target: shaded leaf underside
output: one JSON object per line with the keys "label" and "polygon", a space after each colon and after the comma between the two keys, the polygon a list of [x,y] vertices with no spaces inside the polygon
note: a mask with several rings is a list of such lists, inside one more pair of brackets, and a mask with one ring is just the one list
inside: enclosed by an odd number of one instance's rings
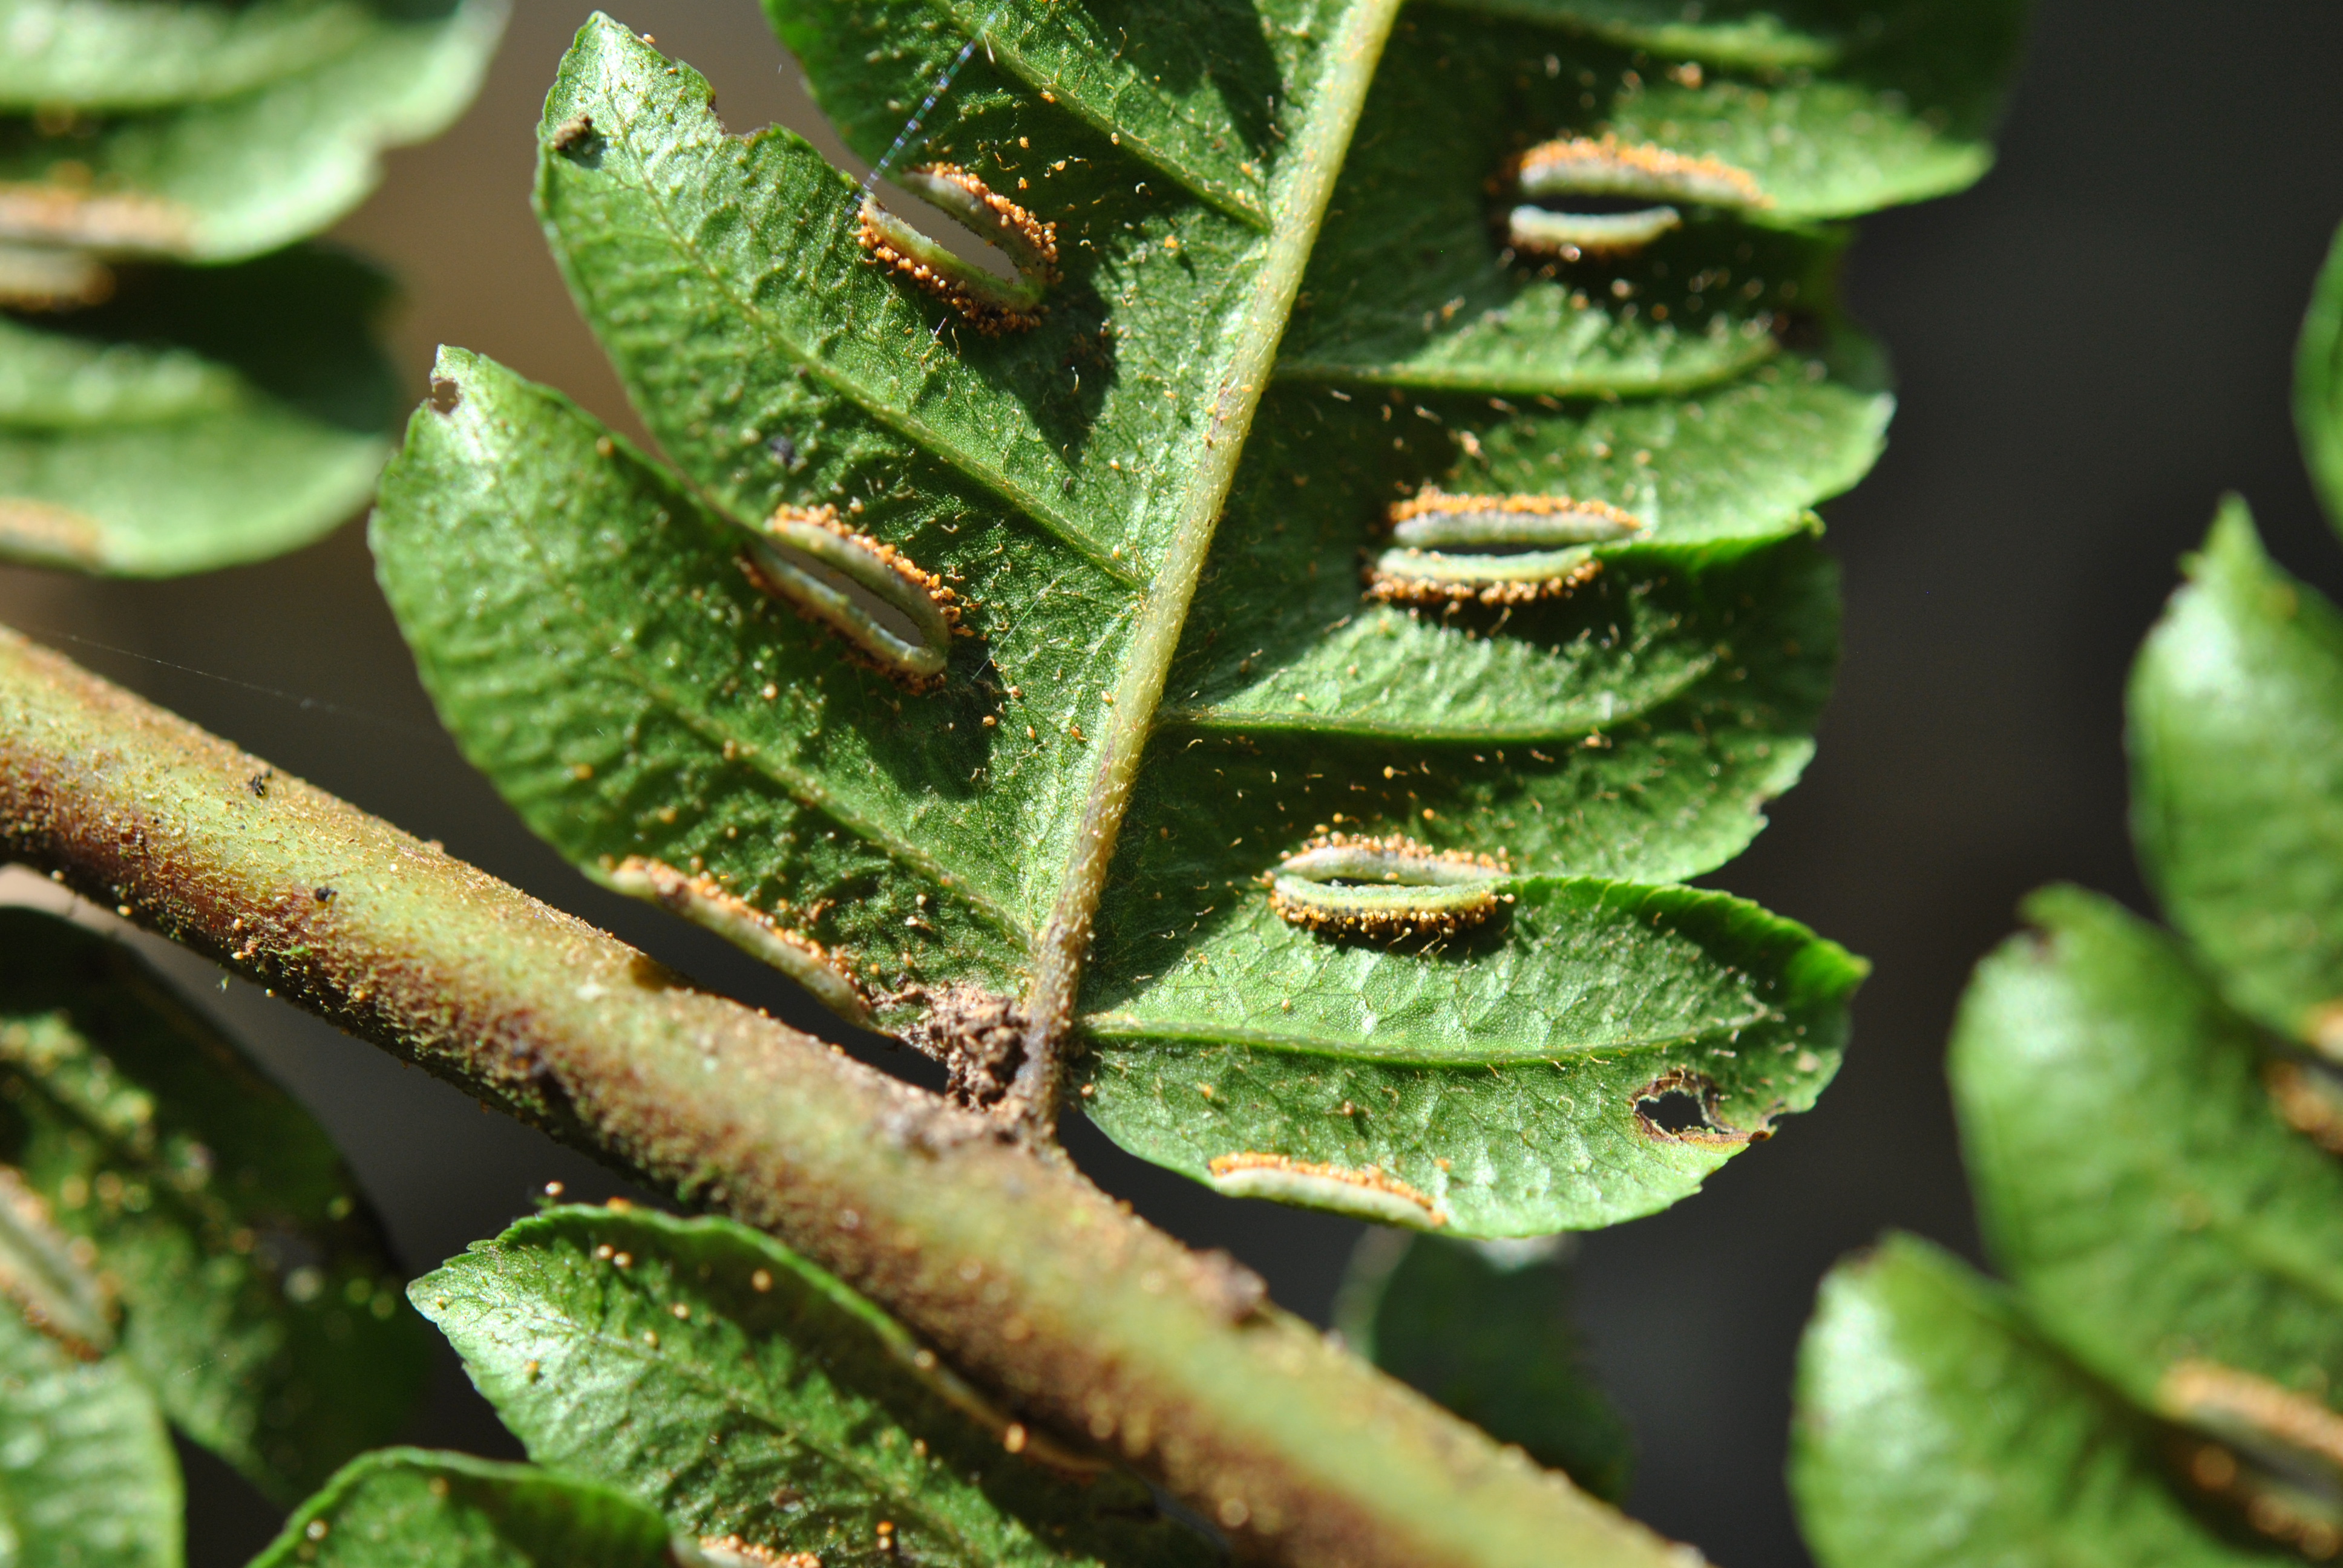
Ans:
{"label": "shaded leaf underside", "polygon": [[[1829,276],[1840,238],[1781,224],[1827,204],[1787,157],[1766,224],[1702,218],[1644,255],[1548,277],[1495,256],[1480,185],[1513,139],[1624,123],[1624,75],[1589,108],[1570,34],[1412,9],[1384,61],[1234,482],[1124,830],[1082,996],[1090,1111],[1118,1140],[1199,1176],[1214,1155],[1250,1151],[1396,1173],[1460,1230],[1509,1234],[1614,1221],[1679,1197],[1769,1115],[1806,1106],[1835,1067],[1857,966],[1825,942],[1719,895],[1654,888],[1729,859],[1804,764],[1836,651],[1835,584],[1809,510],[1869,466],[1888,413],[1868,349],[1835,323]],[[1066,274],[1038,331],[985,339],[865,265],[852,236],[856,190],[788,131],[729,136],[697,75],[611,24],[584,30],[548,99],[544,128],[593,123],[543,155],[538,196],[557,257],[684,486],[666,477],[558,399],[458,352],[441,362],[455,406],[417,414],[375,528],[385,583],[450,729],[535,826],[588,868],[639,854],[699,871],[841,952],[871,991],[962,984],[1015,995],[1057,894],[1144,589],[1172,539],[1251,280],[1275,247],[1281,155],[1308,121],[1331,19],[1312,6],[1204,7],[1135,21],[1120,54],[1096,55],[1081,8],[1010,5],[930,121],[928,145],[1056,222]],[[1362,602],[1357,563],[1389,503],[1425,484],[1610,499],[1654,524],[1572,599],[1513,611],[1423,616]],[[824,502],[953,584],[970,624],[942,691],[907,697],[746,585],[733,530],[784,503]],[[1257,879],[1315,832],[1403,830],[1436,846],[1507,851],[1519,873],[1503,927],[1431,953],[1340,947],[1271,917]],[[936,7],[776,7],[778,24],[852,145],[875,157],[980,18]],[[1709,1098],[1713,1122],[1696,1141],[1655,1135],[1635,1113],[1643,1090],[1676,1074]],[[1903,199],[1883,157],[1866,201]],[[1412,156],[1458,161],[1393,186]]]}
{"label": "shaded leaf underside", "polygon": [[0,1159],[20,1169],[67,1235],[86,1238],[123,1307],[117,1357],[137,1368],[176,1424],[284,1502],[298,1497],[358,1449],[388,1437],[405,1421],[422,1386],[427,1350],[423,1326],[405,1307],[378,1231],[326,1134],[309,1116],[115,945],[45,914],[0,910]]}
{"label": "shaded leaf underside", "polygon": [[1567,1245],[1554,1241],[1473,1242],[1374,1231],[1361,1238],[1335,1304],[1334,1327],[1350,1348],[1503,1442],[1519,1444],[1537,1462],[1564,1471],[1590,1494],[1615,1503],[1625,1495],[1633,1466],[1633,1440],[1624,1422],[1591,1378],[1581,1336],[1568,1310]]}
{"label": "shaded leaf underside", "polygon": [[230,268],[135,273],[106,307],[57,317],[0,317],[0,560],[129,575],[173,575],[266,558],[312,540],[361,507],[387,455],[397,396],[394,378],[369,330],[387,287],[373,270],[330,253],[301,248]]}

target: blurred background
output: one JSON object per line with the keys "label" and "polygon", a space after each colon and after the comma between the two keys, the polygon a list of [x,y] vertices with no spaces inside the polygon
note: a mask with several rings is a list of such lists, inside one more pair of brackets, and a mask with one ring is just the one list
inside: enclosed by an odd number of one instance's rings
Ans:
{"label": "blurred background", "polygon": [[[2318,516],[2297,457],[2288,404],[2293,338],[2313,275],[2343,208],[2343,9],[2329,0],[2046,0],[2011,105],[1998,169],[1968,196],[1869,220],[1851,262],[1852,307],[1897,362],[1902,403],[1885,462],[1827,517],[1846,581],[1846,660],[1816,763],[1750,853],[1709,880],[1813,925],[1874,960],[1848,1064],[1820,1105],[1668,1213],[1586,1238],[1578,1253],[1577,1306],[1599,1374],[1641,1440],[1632,1512],[1734,1568],[1805,1563],[1781,1481],[1794,1348],[1817,1279],[1835,1258],[1900,1225],[1976,1255],[1939,1057],[1968,967],[2010,929],[2017,897],[2046,879],[2075,879],[2145,907],[2125,835],[2120,699],[2127,662],[2224,489],[2248,497],[2280,561],[2333,594],[2343,588],[2343,552]],[[100,583],[0,568],[0,618],[366,809],[646,948],[709,986],[819,1028],[777,979],[711,938],[595,889],[528,834],[440,733],[378,593],[357,522],[320,545],[268,565],[170,583]],[[337,232],[403,279],[395,345],[416,395],[438,342],[481,349],[639,437],[640,429],[554,271],[528,206],[538,104],[586,0],[523,0],[482,98],[448,136],[391,156],[382,190]],[[417,1272],[518,1217],[548,1178],[589,1200],[619,1189],[583,1160],[206,966],[148,945],[332,1127],[383,1211],[405,1261]],[[1183,1239],[1227,1247],[1267,1277],[1282,1304],[1322,1322],[1357,1224],[1221,1199],[1121,1155],[1078,1124],[1069,1137],[1096,1179]],[[603,0],[612,14],[709,75],[733,130],[784,121],[845,161],[750,0]],[[219,1462],[186,1449],[196,1568],[241,1563],[274,1533],[276,1516]],[[448,1355],[414,1442],[518,1455]],[[57,890],[15,880],[6,895],[58,908]]]}

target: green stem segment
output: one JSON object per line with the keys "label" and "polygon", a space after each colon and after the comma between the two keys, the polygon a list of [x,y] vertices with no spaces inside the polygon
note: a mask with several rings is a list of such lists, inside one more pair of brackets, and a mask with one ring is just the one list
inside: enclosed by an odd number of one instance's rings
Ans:
{"label": "green stem segment", "polygon": [[1401,0],[1362,0],[1346,12],[1340,33],[1329,42],[1305,131],[1290,146],[1273,200],[1268,255],[1252,289],[1242,338],[1218,387],[1171,545],[1143,598],[1086,800],[1050,918],[1035,950],[1035,975],[1028,993],[1024,1055],[1003,1111],[1042,1143],[1051,1137],[1065,1083],[1067,1047],[1095,917],[1164,687],[1220,518],[1325,212]]}
{"label": "green stem segment", "polygon": [[1228,1532],[1247,1558],[1319,1568],[1562,1562],[1608,1568],[1684,1568],[1697,1561],[1395,1383],[1261,1300],[1259,1281],[1221,1254],[1196,1254],[1125,1213],[1061,1161],[1037,1160],[960,1113],[749,1009],[702,992],[645,956],[0,628],[0,858],[24,860],[354,1032],[697,1206],[766,1229],[874,1299],[1025,1419],[1117,1453]]}

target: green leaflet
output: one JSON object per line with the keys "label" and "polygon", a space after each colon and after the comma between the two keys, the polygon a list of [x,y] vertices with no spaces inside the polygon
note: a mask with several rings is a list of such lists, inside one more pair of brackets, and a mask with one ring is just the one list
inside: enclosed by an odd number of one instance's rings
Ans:
{"label": "green leaflet", "polygon": [[2091,1564],[2095,1568],[2239,1568],[2278,1561],[2264,1551],[2227,1544],[2198,1521],[2165,1481],[2157,1437],[2147,1422],[2043,1343],[2004,1292],[1948,1255],[1915,1238],[1892,1236],[1873,1254],[1842,1265],[1827,1277],[1800,1354],[1790,1479],[1806,1540],[1822,1568],[1965,1568],[1971,1564]]}
{"label": "green leaflet", "polygon": [[991,749],[981,720],[995,706],[961,680],[929,699],[905,698],[887,678],[844,662],[828,635],[752,588],[734,565],[735,538],[683,489],[562,400],[474,356],[446,349],[435,372],[436,402],[415,415],[406,449],[387,470],[372,533],[385,589],[448,728],[533,825],[572,859],[591,865],[632,854],[711,874],[730,891],[834,948],[870,955],[856,976],[872,980],[881,960],[915,947],[916,973],[949,972],[996,990],[1013,989],[1033,916],[1003,868],[938,859],[970,830],[1022,843],[1032,828],[970,782]]}
{"label": "green leaflet", "polygon": [[[1252,463],[1242,472],[1232,502],[1254,526],[1222,536],[1223,560],[1275,549],[1280,526],[1296,514],[1318,517],[1352,553],[1364,546],[1383,508],[1429,483],[1453,493],[1551,492],[1609,500],[1649,525],[1648,542],[1684,544],[1772,538],[1811,527],[1807,510],[1854,486],[1882,448],[1893,399],[1830,379],[1822,361],[1785,356],[1730,383],[1680,398],[1586,400],[1523,409],[1503,397],[1302,385],[1281,387],[1265,402]],[[1353,506],[1300,493],[1319,485],[1350,487]]]}
{"label": "green leaflet", "polygon": [[[434,136],[469,101],[503,25],[504,0],[462,0],[449,7],[383,5],[355,20],[310,6],[311,38],[271,30],[297,25],[283,0],[237,14],[213,3],[166,8],[75,0],[57,10],[15,0],[15,26],[50,28],[45,46],[0,68],[0,105],[46,103],[103,110],[136,106],[136,113],[0,120],[0,243],[107,256],[229,261],[258,255],[329,225],[372,189],[380,150]],[[225,96],[185,91],[202,57],[171,56],[157,45],[210,32],[226,54],[224,69],[249,76],[249,85]],[[140,55],[119,89],[110,86],[127,50]],[[158,22],[177,37],[155,37],[141,28]]]}
{"label": "green leaflet", "polygon": [[908,1560],[936,1564],[1204,1564],[1213,1554],[1202,1538],[1159,1517],[1142,1484],[1086,1463],[1071,1477],[1041,1461],[1062,1451],[992,1414],[899,1326],[846,1287],[769,1238],[729,1221],[571,1207],[523,1221],[414,1283],[410,1293],[457,1345],[474,1381],[539,1462],[598,1481],[660,1508],[681,1528],[701,1535],[734,1535],[780,1553],[816,1552],[830,1568]]}
{"label": "green leaflet", "polygon": [[[1889,413],[1875,351],[1835,321],[1835,234],[1696,217],[1591,285],[1497,258],[1477,191],[1529,126],[1515,112],[1577,90],[1543,75],[1553,33],[1411,10],[1409,43],[1385,58],[1225,505],[1194,488],[1220,460],[1212,404],[1226,367],[1262,350],[1250,289],[1299,253],[1283,210],[1354,11],[1208,4],[1118,17],[1110,38],[1081,6],[930,5],[775,5],[776,23],[851,144],[875,159],[986,16],[993,21],[898,166],[950,160],[1052,225],[1061,274],[1032,330],[991,337],[862,253],[856,188],[789,133],[727,134],[699,77],[610,22],[589,24],[563,63],[542,119],[538,205],[564,274],[679,478],[667,478],[558,397],[454,350],[387,477],[373,534],[384,584],[450,729],[539,832],[600,877],[638,858],[709,882],[826,950],[890,1030],[913,1030],[937,991],[1025,992],[1092,786],[1153,581],[1203,507],[1223,513],[1169,679],[1084,982],[1091,1110],[1116,1137],[1197,1176],[1231,1153],[1364,1170],[1470,1234],[1596,1224],[1673,1201],[1769,1117],[1809,1103],[1835,1064],[1857,965],[1801,929],[1664,884],[1729,859],[1803,768],[1837,648],[1836,586],[1810,509],[1862,476]],[[1602,570],[1572,598],[1497,613],[1415,614],[1363,603],[1359,566],[1394,503],[1432,484],[1453,493],[1567,492],[1634,512],[1648,535],[1596,548]],[[966,628],[933,695],[900,691],[743,580],[740,540],[782,506],[825,507],[951,587]],[[1489,944],[1450,951],[1347,948],[1276,921],[1258,879],[1314,834],[1401,832],[1438,849],[1507,854],[1521,885]],[[1321,1115],[1320,1087],[1341,1078],[1381,1101],[1449,1107],[1416,1130]],[[1635,1107],[1659,1082],[1706,1105],[1705,1142],[1647,1132]],[[1294,1171],[1254,1163],[1236,1188],[1325,1197]],[[1508,85],[1478,101],[1433,67],[1445,55]],[[1198,1082],[1240,1099],[1181,1127]],[[1405,230],[1443,254],[1377,253],[1378,234]],[[1413,155],[1474,167],[1401,178]],[[1614,985],[1594,973],[1612,953],[1638,955]],[[1536,80],[1510,85],[1526,38]]]}
{"label": "green leaflet", "polygon": [[[2134,835],[2146,872],[2187,945],[2095,894],[2045,889],[2025,905],[2036,932],[2012,939],[1978,967],[1956,1021],[1950,1068],[1981,1223],[2016,1292],[2006,1302],[1917,1243],[1901,1242],[1829,1282],[1803,1359],[1795,1482],[1806,1530],[1825,1568],[1926,1562],[2241,1563],[2266,1559],[2228,1543],[2262,1537],[2324,1561],[2343,1546],[2343,1422],[2333,1395],[2343,1358],[2343,1253],[2334,1222],[2343,1205],[2343,1099],[2330,1070],[2276,1051],[2264,1026],[2342,1056],[2336,855],[2343,846],[2343,615],[2268,559],[2243,502],[2231,498],[2135,664],[2128,695]],[[2330,261],[2299,347],[2297,411],[2314,477],[2334,500],[2338,267]],[[2103,1381],[2088,1384],[2033,1341],[2037,1332]]]}
{"label": "green leaflet", "polygon": [[0,317],[0,559],[142,577],[197,571],[268,557],[313,540],[360,508],[387,452],[396,381],[370,328],[388,286],[374,270],[334,252],[299,248],[220,269],[160,269],[131,275],[115,299],[102,307],[48,317]]}
{"label": "green leaflet", "polygon": [[[1980,176],[1993,159],[1988,135],[1999,113],[2001,86],[2021,44],[2026,11],[2022,0],[1922,0],[1900,5],[1854,0],[1725,0],[1688,9],[1677,0],[1443,0],[1461,10],[1544,24],[1516,45],[1524,65],[1546,49],[1583,66],[1554,73],[1585,95],[1571,98],[1566,126],[1718,157],[1757,176],[1782,220],[1842,216],[1959,191]],[[1587,51],[1589,40],[1612,45],[1610,51]]]}
{"label": "green leaflet", "polygon": [[[1204,206],[1135,192],[1151,170],[1061,111],[1031,102],[995,116],[1055,144],[1067,167],[1024,191],[989,164],[980,172],[1059,224],[1063,281],[1040,331],[988,340],[868,264],[853,233],[860,192],[799,138],[779,128],[732,138],[709,109],[706,81],[618,26],[598,22],[581,30],[547,100],[545,135],[583,113],[595,123],[595,144],[541,155],[537,203],[566,278],[678,465],[744,518],[761,518],[779,498],[864,504],[850,521],[908,548],[931,570],[941,543],[913,530],[958,527],[966,557],[1007,551],[1070,593],[1120,599],[1158,563],[1176,525],[1182,482],[1202,452],[1213,377],[1242,329],[1242,285],[1263,266],[1269,244],[1256,227]],[[951,93],[963,115],[986,103],[980,52]],[[956,156],[970,150],[950,138],[928,153]]]}
{"label": "green leaflet", "polygon": [[1844,59],[1849,40],[1827,0],[1816,5],[1765,4],[1761,7],[1733,0],[1705,5],[1689,17],[1676,0],[1449,0],[1457,9],[1532,22],[1670,56],[1760,71],[1795,67],[1828,68]]}
{"label": "green leaflet", "polygon": [[2117,1389],[2152,1409],[2176,1362],[2207,1360],[2298,1389],[2322,1390],[2343,1372],[2343,1254],[2332,1219],[2343,1210],[2343,1167],[2281,1124],[2259,1080],[2256,1031],[2222,1004],[2168,937],[2106,900],[2069,888],[2034,894],[2025,911],[2042,934],[2015,938],[1982,964],[1959,1014],[1950,1063],[1969,1170],[1992,1248],[2043,1331]]}
{"label": "green leaflet", "polygon": [[0,1560],[14,1564],[75,1564],[79,1568],[177,1568],[182,1560],[182,1479],[156,1401],[125,1359],[83,1362],[5,1309],[0,1311]]}
{"label": "green leaflet", "polygon": [[423,1327],[400,1302],[398,1282],[372,1219],[322,1130],[121,949],[55,918],[24,910],[0,910],[0,1160],[21,1169],[62,1231],[96,1243],[96,1268],[121,1302],[118,1359],[137,1369],[176,1423],[279,1498],[294,1498],[356,1451],[395,1432],[421,1390],[427,1352]]}
{"label": "green leaflet", "polygon": [[[1475,1236],[1530,1235],[1617,1223],[1675,1202],[1781,1114],[1809,1109],[1844,1050],[1846,1003],[1866,966],[1804,929],[1724,894],[1585,879],[1513,878],[1513,901],[1493,928],[1420,955],[1325,940],[1282,923],[1249,880],[1210,873],[1233,869],[1176,815],[1233,783],[1198,763],[1160,769],[1144,780],[1136,824],[1179,821],[1170,840],[1135,831],[1136,856],[1102,910],[1088,1028],[1101,1048],[1081,1066],[1084,1110],[1125,1148],[1222,1187],[1264,1152],[1332,1170],[1285,1194],[1292,1201]],[[1413,1213],[1361,1198],[1378,1173],[1409,1189]],[[1698,1102],[1701,1113],[1670,1132],[1670,1097]]]}
{"label": "green leaflet", "polygon": [[[1516,1233],[1611,1222],[1680,1198],[1740,1144],[1653,1138],[1635,1111],[1643,1087],[1681,1071],[1715,1091],[1717,1125],[1746,1135],[1776,1113],[1805,1108],[1835,1066],[1859,965],[1828,942],[1722,894],[1594,880],[1523,879],[1501,942],[1439,957],[1331,946],[1277,921],[1253,878],[1316,828],[1309,777],[1355,759],[1311,740],[1266,759],[1250,739],[1231,734],[1202,747],[1171,747],[1143,789],[1092,969],[1091,1112],[1121,1141],[1201,1177],[1212,1157],[1259,1151],[1394,1171],[1466,1233]],[[725,526],[557,397],[453,350],[440,363],[444,414],[427,407],[386,478],[375,534],[387,588],[450,727],[538,828],[577,859],[638,854],[708,871],[753,904],[826,905],[811,934],[833,949],[873,954],[865,982],[960,980],[1011,990],[1036,910],[1018,909],[1022,789],[970,790],[963,781],[999,751],[1016,768],[1059,747],[987,729],[981,691],[948,689],[928,707],[840,659],[821,633],[777,612],[731,569]],[[1534,844],[1530,799],[1482,779],[1391,782],[1412,817],[1426,798],[1508,821]],[[1601,773],[1555,769],[1554,813],[1603,811]],[[618,548],[617,519],[661,530],[658,548]],[[904,773],[931,779],[932,805],[895,783]],[[1354,1120],[1323,1115],[1346,1099],[1371,1108]],[[1197,1119],[1201,1082],[1224,1096]],[[996,709],[1011,724],[1040,693]],[[1630,835],[1640,805],[1609,814]],[[1383,752],[1414,768],[1423,749]]]}
{"label": "green leaflet", "polygon": [[[1492,222],[1517,198],[1495,178],[1508,158],[1531,142],[1594,124],[1576,107],[1583,92],[1572,72],[1545,74],[1553,35],[1427,8],[1403,17],[1305,279],[1305,297],[1280,353],[1280,376],[1292,378],[1375,381],[1526,397],[1678,392],[1729,379],[1779,353],[1775,317],[1829,320],[1842,235],[1775,230],[1694,208],[1683,228],[1627,255],[1557,267],[1498,255]],[[1626,55],[1583,43],[1568,55],[1609,76],[1625,66]]]}
{"label": "green leaflet", "polygon": [[2333,1053],[2343,1053],[2343,618],[2319,593],[2284,574],[2264,555],[2242,501],[2228,502],[2163,618],[2143,646],[2129,684],[2127,739],[2133,760],[2133,832],[2144,865],[2175,925],[2196,945],[2230,1000],[2263,1023]]}
{"label": "green leaflet", "polygon": [[1583,1489],[1611,1502],[1624,1496],[1633,1463],[1633,1441],[1624,1422],[1585,1371],[1579,1336],[1567,1311],[1568,1271],[1564,1249],[1552,1241],[1473,1243],[1377,1229],[1361,1238],[1335,1305],[1335,1326],[1352,1349],[1504,1442],[1518,1444],[1539,1463],[1565,1471]]}
{"label": "green leaflet", "polygon": [[672,1546],[667,1524],[649,1508],[608,1490],[526,1466],[489,1462],[461,1454],[395,1448],[367,1453],[347,1465],[290,1518],[277,1539],[253,1562],[252,1568],[384,1568],[427,1563],[434,1568],[669,1568],[694,1561]]}

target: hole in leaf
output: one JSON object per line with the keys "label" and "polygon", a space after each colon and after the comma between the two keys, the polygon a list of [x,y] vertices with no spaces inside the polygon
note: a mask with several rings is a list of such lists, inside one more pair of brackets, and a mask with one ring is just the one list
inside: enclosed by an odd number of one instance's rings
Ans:
{"label": "hole in leaf", "polygon": [[1016,267],[1005,251],[986,240],[957,217],[893,181],[881,178],[876,187],[885,207],[967,264],[989,273],[1003,286],[1015,286],[1020,280]]}
{"label": "hole in leaf", "polygon": [[1634,1097],[1634,1112],[1640,1130],[1648,1138],[1688,1143],[1737,1146],[1770,1138],[1770,1130],[1762,1124],[1745,1131],[1723,1120],[1718,1111],[1719,1093],[1715,1081],[1703,1073],[1676,1068],[1646,1083]]}
{"label": "hole in leaf", "polygon": [[1671,1089],[1655,1097],[1639,1100],[1637,1106],[1638,1112],[1657,1130],[1673,1136],[1679,1136],[1696,1130],[1710,1131],[1706,1116],[1699,1098],[1684,1089]]}

